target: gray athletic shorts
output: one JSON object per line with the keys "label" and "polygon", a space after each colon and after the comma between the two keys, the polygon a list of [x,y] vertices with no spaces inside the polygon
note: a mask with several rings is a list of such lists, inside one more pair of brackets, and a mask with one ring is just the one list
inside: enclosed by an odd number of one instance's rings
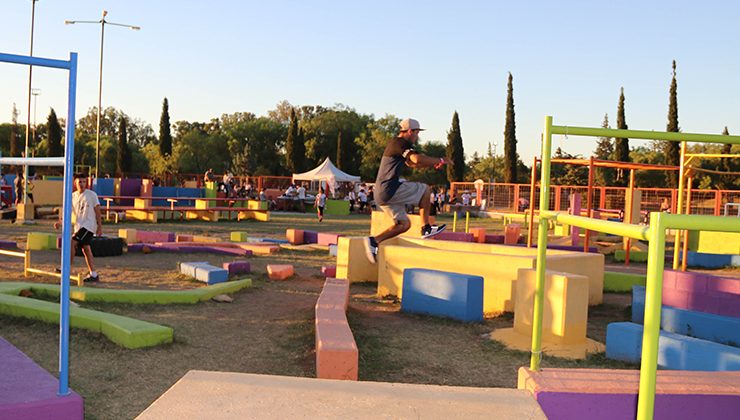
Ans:
{"label": "gray athletic shorts", "polygon": [[411,205],[418,206],[428,187],[427,184],[415,182],[402,182],[389,201],[379,206],[383,212],[392,217],[395,222],[405,221],[409,220],[406,210],[406,205]]}

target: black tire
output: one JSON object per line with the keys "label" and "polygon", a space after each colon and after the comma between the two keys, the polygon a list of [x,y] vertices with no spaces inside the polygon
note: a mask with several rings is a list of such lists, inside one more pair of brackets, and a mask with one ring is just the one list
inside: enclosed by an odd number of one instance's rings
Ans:
{"label": "black tire", "polygon": [[[123,254],[123,238],[114,238],[102,236],[100,237],[94,237],[90,244],[92,252],[94,257],[98,257],[119,256]],[[75,255],[78,256],[83,256],[81,249],[77,248]]]}

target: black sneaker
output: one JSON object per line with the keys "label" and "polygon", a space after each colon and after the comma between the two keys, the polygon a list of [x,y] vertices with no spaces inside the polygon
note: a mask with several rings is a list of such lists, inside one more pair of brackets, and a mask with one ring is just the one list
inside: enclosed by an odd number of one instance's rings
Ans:
{"label": "black sneaker", "polygon": [[377,243],[373,237],[366,237],[364,243],[367,259],[374,265],[377,261],[377,257],[376,259],[378,248]]}
{"label": "black sneaker", "polygon": [[424,239],[432,237],[440,233],[445,230],[446,226],[445,224],[437,225],[430,225],[428,224],[421,228],[421,235]]}
{"label": "black sneaker", "polygon": [[83,279],[83,282],[87,283],[88,282],[99,282],[99,275],[94,276],[90,275]]}

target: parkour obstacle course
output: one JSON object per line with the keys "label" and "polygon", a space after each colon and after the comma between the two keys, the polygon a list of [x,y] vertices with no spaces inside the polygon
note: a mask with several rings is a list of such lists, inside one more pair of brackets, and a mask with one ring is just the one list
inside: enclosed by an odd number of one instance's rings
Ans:
{"label": "parkour obstacle course", "polygon": [[[572,136],[607,137],[670,141],[733,144],[740,144],[740,136],[709,135],[699,134],[559,126],[553,125],[551,116],[547,116],[544,123],[540,199],[540,212],[537,247],[536,289],[534,306],[530,369],[520,370],[520,387],[524,386],[522,378],[536,375],[540,370],[543,324],[547,237],[548,219],[574,226],[649,242],[644,320],[636,417],[640,420],[651,419],[655,415],[658,354],[659,346],[665,246],[667,229],[731,232],[740,232],[740,218],[711,216],[679,215],[657,212],[651,213],[649,227],[593,219],[549,211],[550,162],[552,150],[552,136],[556,134]],[[578,376],[578,369],[565,373],[566,377]],[[730,381],[736,383],[740,378],[736,375]],[[541,402],[547,415],[557,415],[553,412],[549,413]],[[542,376],[552,370],[543,370]],[[539,395],[533,391],[536,398],[540,401]],[[562,393],[562,399],[569,393]],[[711,398],[713,394],[705,397]]]}

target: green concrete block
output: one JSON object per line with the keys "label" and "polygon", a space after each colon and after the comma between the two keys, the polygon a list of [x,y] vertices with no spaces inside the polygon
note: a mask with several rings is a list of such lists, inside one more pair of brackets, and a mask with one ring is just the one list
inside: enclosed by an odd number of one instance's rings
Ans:
{"label": "green concrete block", "polygon": [[632,289],[632,286],[637,285],[645,286],[646,282],[646,275],[634,274],[615,272],[604,272],[604,292],[622,292],[631,293]]}
{"label": "green concrete block", "polygon": [[248,232],[235,231],[230,233],[230,240],[234,242],[246,242],[248,237]]}
{"label": "green concrete block", "polygon": [[[648,252],[644,251],[630,251],[630,262],[647,262],[648,258]],[[626,258],[626,252],[623,250],[616,250],[614,254],[614,260],[620,262],[624,262]]]}

